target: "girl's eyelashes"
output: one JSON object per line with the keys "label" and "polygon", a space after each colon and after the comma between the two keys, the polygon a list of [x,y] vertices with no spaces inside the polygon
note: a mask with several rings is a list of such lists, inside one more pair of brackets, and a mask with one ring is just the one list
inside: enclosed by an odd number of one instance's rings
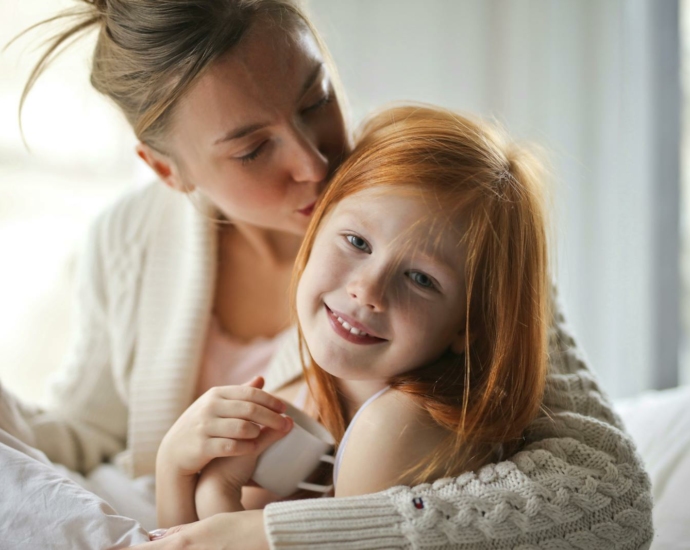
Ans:
{"label": "girl's eyelashes", "polygon": [[257,147],[254,150],[247,154],[239,157],[235,157],[244,165],[256,159],[260,155],[264,148],[267,142],[265,140]]}
{"label": "girl's eyelashes", "polygon": [[414,284],[423,289],[432,290],[438,289],[436,285],[432,278],[425,274],[421,272],[415,271],[411,271],[407,273],[408,277],[413,281]]}
{"label": "girl's eyelashes", "polygon": [[348,234],[344,236],[348,242],[355,248],[361,251],[369,253],[372,252],[367,242],[359,236],[351,234]]}

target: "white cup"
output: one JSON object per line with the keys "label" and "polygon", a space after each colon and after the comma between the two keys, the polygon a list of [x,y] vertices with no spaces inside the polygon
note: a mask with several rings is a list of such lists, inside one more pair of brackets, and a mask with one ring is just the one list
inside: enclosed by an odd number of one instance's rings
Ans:
{"label": "white cup", "polygon": [[334,463],[334,458],[328,453],[333,449],[335,441],[326,428],[302,411],[287,403],[287,409],[285,414],[293,419],[294,425],[291,431],[284,437],[272,445],[259,456],[252,479],[260,486],[282,497],[286,497],[301,489],[324,493],[328,492],[334,487],[308,483],[304,481],[316,468],[320,462]]}

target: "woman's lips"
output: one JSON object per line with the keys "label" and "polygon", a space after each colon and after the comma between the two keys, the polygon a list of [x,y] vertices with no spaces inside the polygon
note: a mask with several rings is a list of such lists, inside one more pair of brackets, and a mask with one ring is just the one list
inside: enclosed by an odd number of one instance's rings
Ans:
{"label": "woman's lips", "polygon": [[[350,342],[357,344],[368,345],[381,343],[387,340],[368,334],[361,334],[367,332],[367,328],[350,318],[345,319],[341,313],[333,311],[325,304],[326,315],[333,330],[341,337]],[[342,323],[347,323],[348,326],[360,332],[360,334],[355,334]]]}
{"label": "woman's lips", "polygon": [[314,209],[316,202],[315,200],[314,202],[307,206],[301,209],[297,210],[297,212],[305,216],[311,216],[312,213]]}

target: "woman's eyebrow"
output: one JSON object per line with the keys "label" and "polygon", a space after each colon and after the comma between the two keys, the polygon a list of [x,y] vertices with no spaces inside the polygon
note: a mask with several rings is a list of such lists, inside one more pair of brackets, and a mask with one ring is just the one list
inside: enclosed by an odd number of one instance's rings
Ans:
{"label": "woman's eyebrow", "polygon": [[[230,131],[215,141],[214,144],[215,145],[244,137],[269,125],[268,123],[251,123]],[[321,72],[324,66],[324,62],[319,62],[312,70],[302,86],[297,102],[299,102],[312,86]]]}
{"label": "woman's eyebrow", "polygon": [[214,145],[227,142],[232,140],[241,138],[267,126],[268,126],[268,123],[252,123],[254,124],[249,124],[236,129],[229,132],[214,142]]}
{"label": "woman's eyebrow", "polygon": [[312,70],[305,81],[301,89],[297,102],[299,102],[312,86],[318,77],[321,73],[324,66],[324,62],[318,62]]}

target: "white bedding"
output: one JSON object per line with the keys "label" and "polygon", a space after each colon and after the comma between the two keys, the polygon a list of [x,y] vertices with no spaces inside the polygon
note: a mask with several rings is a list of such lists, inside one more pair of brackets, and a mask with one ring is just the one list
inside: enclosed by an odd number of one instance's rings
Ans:
{"label": "white bedding", "polygon": [[623,419],[627,429],[635,441],[652,481],[654,504],[653,515],[655,535],[651,550],[667,550],[690,549],[690,386],[668,390],[645,393],[637,397],[617,403],[616,409]]}
{"label": "white bedding", "polygon": [[40,452],[26,445],[4,430],[0,430],[0,471],[1,475],[0,518],[0,550],[35,550],[41,548],[60,550],[88,550],[126,547],[149,540],[147,532],[134,520],[117,514],[110,505],[65,476]]}

